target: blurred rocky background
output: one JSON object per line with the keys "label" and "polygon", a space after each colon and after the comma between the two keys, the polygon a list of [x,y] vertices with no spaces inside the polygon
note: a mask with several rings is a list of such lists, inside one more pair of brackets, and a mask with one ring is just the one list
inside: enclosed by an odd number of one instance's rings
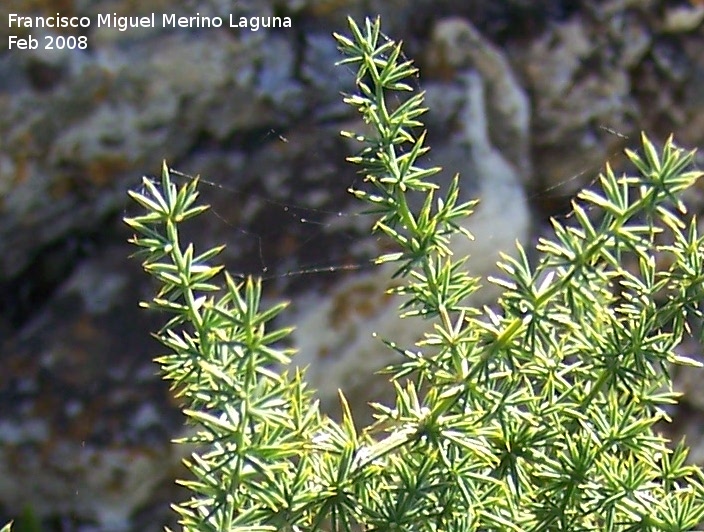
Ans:
{"label": "blurred rocky background", "polygon": [[[141,174],[158,174],[162,160],[182,172],[199,174],[212,183],[202,190],[213,211],[192,230],[201,246],[229,243],[224,259],[231,270],[268,276],[269,297],[296,297],[302,315],[311,290],[319,296],[356,272],[370,248],[362,237],[368,225],[345,191],[358,177],[344,159],[355,148],[339,136],[339,129],[359,127],[358,117],[341,103],[340,92],[352,90],[353,72],[333,65],[339,58],[331,31],[346,32],[345,16],[381,15],[384,32],[405,42],[405,51],[420,67],[419,88],[428,89],[430,140],[439,155],[462,127],[463,77],[470,70],[484,79],[489,139],[515,170],[516,184],[532,205],[534,235],[541,232],[549,216],[564,214],[575,191],[592,182],[607,159],[620,169],[623,147],[637,147],[641,129],[660,141],[673,131],[680,146],[704,148],[704,4],[672,0],[502,0],[207,0],[175,3],[162,0],[6,0],[0,7],[0,36],[5,43],[12,34],[87,36],[86,49],[0,51],[0,391],[0,522],[12,516],[35,530],[157,530],[172,519],[167,503],[178,498],[172,480],[181,473],[169,439],[182,432],[182,421],[151,360],[160,350],[148,333],[160,324],[160,317],[137,311],[137,301],[149,298],[153,286],[132,260],[122,216],[134,213],[125,191],[139,188]],[[191,16],[291,17],[291,28],[170,28],[114,29],[96,27],[98,14],[143,15],[155,12]],[[693,459],[704,463],[702,372],[688,370],[676,376],[685,398],[675,417],[671,435],[687,433]],[[89,29],[10,29],[7,14],[48,15],[91,16]],[[701,210],[703,187],[689,196],[693,211]],[[320,266],[337,265],[330,274],[313,274]],[[682,346],[698,357],[698,346]]]}

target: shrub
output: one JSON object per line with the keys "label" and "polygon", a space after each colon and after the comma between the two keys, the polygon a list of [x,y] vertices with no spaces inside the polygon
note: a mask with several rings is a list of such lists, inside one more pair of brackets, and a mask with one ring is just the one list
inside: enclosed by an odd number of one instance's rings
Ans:
{"label": "shrub", "polygon": [[[449,249],[450,238],[465,238],[460,221],[471,213],[472,203],[458,204],[458,178],[441,198],[431,180],[436,170],[416,165],[426,150],[421,122],[423,95],[414,94],[393,107],[389,95],[413,92],[405,80],[416,71],[397,45],[382,35],[378,19],[359,26],[350,20],[351,37],[336,35],[344,63],[357,67],[357,93],[344,97],[373,128],[373,136],[345,133],[363,143],[360,153],[349,161],[358,165],[369,187],[352,191],[378,217],[372,230],[393,240],[400,251],[380,257],[379,262],[394,262],[403,281],[395,291],[405,295],[403,312],[430,319],[433,327],[417,350],[386,343],[405,357],[392,372],[396,404],[373,406],[378,423],[359,431],[341,394],[343,416],[339,424],[322,415],[300,372],[278,373],[271,368],[288,363],[293,353],[277,346],[290,331],[269,326],[286,305],[260,309],[262,282],[253,278],[237,281],[212,262],[223,247],[198,252],[180,241],[179,226],[208,208],[197,203],[197,179],[177,187],[165,163],[160,183],[144,178],[144,191],[130,194],[146,213],[127,219],[146,271],[160,283],[158,294],[146,306],[172,315],[156,336],[169,352],[157,359],[195,433],[178,441],[199,446],[186,462],[193,479],[183,481],[192,498],[175,506],[185,531],[320,530],[682,531],[692,529],[704,518],[704,487],[701,469],[685,463],[687,452],[683,442],[673,447],[653,429],[676,401],[669,374],[671,364],[697,365],[675,351],[697,319],[704,291],[704,244],[694,219],[685,222],[681,193],[702,175],[690,169],[693,156],[667,141],[660,151],[643,135],[641,152],[626,152],[638,172],[617,178],[608,166],[595,189],[582,192],[573,204],[572,227],[553,219],[554,238],[538,242],[539,259],[531,264],[522,248],[501,263],[502,278],[492,280],[506,289],[496,310],[472,308],[466,301],[479,284]],[[426,199],[418,213],[409,209],[408,193],[423,194]]]}

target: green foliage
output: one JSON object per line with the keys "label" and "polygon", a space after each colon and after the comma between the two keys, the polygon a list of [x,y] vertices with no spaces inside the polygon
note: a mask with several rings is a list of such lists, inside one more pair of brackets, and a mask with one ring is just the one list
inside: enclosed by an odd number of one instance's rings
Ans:
{"label": "green foliage", "polygon": [[[30,505],[25,505],[21,513],[13,524],[12,530],[15,532],[40,532],[42,528],[40,519],[34,510]],[[9,532],[10,528],[8,523],[8,528],[1,531],[0,532]]]}
{"label": "green foliage", "polygon": [[[539,242],[540,258],[532,265],[520,247],[516,258],[504,257],[502,278],[493,280],[506,288],[497,310],[472,308],[466,301],[478,284],[450,251],[451,238],[467,238],[460,224],[474,204],[458,204],[458,178],[442,198],[429,178],[437,171],[417,165],[427,149],[413,131],[422,126],[422,93],[398,102],[389,96],[412,92],[405,80],[416,71],[397,44],[383,37],[377,20],[360,27],[350,20],[351,36],[335,35],[346,64],[357,66],[357,93],[344,98],[373,127],[373,135],[345,134],[362,142],[361,152],[353,158],[369,186],[352,192],[378,217],[373,229],[394,241],[400,251],[378,259],[397,263],[406,313],[424,316],[434,324],[418,352],[390,345],[405,356],[393,373],[397,397],[394,405],[375,405],[377,424],[361,431],[356,428],[343,397],[343,422],[336,423],[322,415],[299,374],[278,374],[270,368],[289,361],[291,353],[276,346],[290,331],[269,329],[270,322],[285,306],[260,309],[261,282],[255,279],[215,281],[223,268],[209,264],[223,248],[198,253],[179,239],[179,225],[207,208],[197,204],[197,180],[177,188],[164,165],[160,184],[144,179],[144,192],[131,194],[147,213],[128,219],[146,271],[160,283],[159,293],[147,306],[173,316],[156,336],[170,352],[157,359],[196,430],[194,436],[180,440],[200,446],[187,463],[194,478],[183,482],[193,493],[190,500],[175,506],[185,531],[259,530],[580,531],[691,531],[704,517],[704,487],[701,469],[684,463],[688,451],[682,443],[670,449],[653,425],[667,418],[666,407],[676,402],[669,375],[671,364],[696,365],[674,351],[695,320],[701,320],[700,304],[704,295],[704,242],[694,220],[684,223],[680,194],[702,175],[689,170],[693,156],[668,141],[660,152],[644,135],[642,152],[627,152],[638,173],[617,178],[608,167],[600,179],[600,190],[583,191],[573,205],[572,227],[553,220],[555,238]],[[426,195],[421,212],[411,212],[407,198],[410,193]]]}

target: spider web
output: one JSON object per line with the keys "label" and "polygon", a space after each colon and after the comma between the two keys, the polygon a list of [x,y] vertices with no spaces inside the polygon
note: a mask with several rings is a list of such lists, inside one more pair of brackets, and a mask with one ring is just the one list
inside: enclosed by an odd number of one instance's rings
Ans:
{"label": "spider web", "polygon": [[[314,207],[315,191],[309,196],[292,199],[273,197],[256,184],[238,186],[211,176],[199,176],[199,189],[202,201],[212,206],[204,216],[209,217],[207,234],[194,235],[197,242],[207,241],[207,246],[226,243],[231,253],[226,253],[226,265],[233,276],[242,278],[250,276],[260,277],[278,292],[305,290],[312,286],[325,287],[343,275],[375,268],[374,259],[384,247],[379,237],[369,237],[369,229],[375,218],[362,212],[367,206],[349,196],[346,189],[363,185],[353,165],[342,161],[341,164],[350,167],[346,179],[339,179],[332,185],[337,191],[330,204],[323,207]],[[545,219],[550,216],[569,217],[566,210],[576,184],[589,187],[596,182],[598,173],[590,166],[556,183],[527,193],[527,200],[533,204],[548,196],[562,205],[558,212],[538,212],[539,218]],[[288,137],[272,128],[264,135],[268,141],[287,143]],[[172,178],[182,182],[193,179],[193,175],[171,169]],[[603,127],[611,134],[630,140],[625,135]],[[621,153],[620,149],[609,155],[608,160]],[[426,159],[432,166],[432,156]],[[216,235],[225,238],[218,241]]]}
{"label": "spider web", "polygon": [[[268,295],[288,297],[300,291],[323,290],[343,276],[375,268],[374,259],[389,248],[379,237],[369,237],[369,230],[375,218],[362,212],[368,207],[346,193],[349,188],[367,188],[355,166],[345,161],[346,157],[354,154],[349,145],[344,145],[337,134],[344,126],[322,124],[328,138],[337,136],[337,150],[330,154],[331,145],[306,147],[307,160],[300,167],[290,172],[288,177],[271,183],[250,166],[245,176],[223,176],[215,172],[199,175],[200,201],[212,206],[203,216],[206,221],[184,239],[199,244],[203,249],[225,243],[227,247],[221,258],[231,275],[241,278],[250,276],[263,278]],[[537,214],[544,220],[553,215],[565,216],[576,185],[590,186],[596,181],[598,173],[591,165],[555,184],[530,191],[526,195],[529,202],[533,204],[548,196],[558,207]],[[276,127],[267,127],[248,141],[254,152],[261,152],[266,165],[267,154],[276,153],[277,147],[285,151],[294,141],[287,130]],[[305,174],[311,162],[322,164],[323,170],[317,181],[307,182],[296,173]],[[195,177],[177,165],[171,170],[172,178],[183,183]],[[623,140],[622,144],[633,144],[628,137],[603,125],[600,129]],[[336,75],[354,79],[355,72],[346,67]],[[409,80],[417,92],[421,89],[418,74]],[[433,165],[433,150],[422,159],[426,164]],[[622,151],[620,147],[607,157],[611,159]],[[450,173],[462,172],[462,168],[447,168]],[[321,124],[312,124],[317,129]]]}

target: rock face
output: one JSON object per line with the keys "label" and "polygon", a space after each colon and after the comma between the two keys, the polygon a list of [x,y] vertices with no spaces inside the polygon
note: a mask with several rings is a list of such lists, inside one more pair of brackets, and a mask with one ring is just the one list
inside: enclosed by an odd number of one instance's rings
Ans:
{"label": "rock face", "polygon": [[[180,171],[201,174],[213,184],[203,191],[215,214],[204,217],[191,235],[203,246],[230,243],[225,259],[231,270],[267,276],[270,297],[295,297],[302,363],[314,364],[310,376],[333,411],[337,385],[332,373],[349,382],[360,407],[378,392],[378,381],[362,378],[379,366],[378,347],[362,330],[412,344],[418,330],[392,319],[396,302],[365,297],[364,286],[376,289],[387,283],[385,271],[351,272],[379,250],[376,241],[364,238],[368,224],[344,191],[358,177],[344,159],[355,149],[338,136],[338,130],[360,127],[338,94],[353,89],[350,71],[332,66],[339,58],[330,31],[344,31],[346,14],[381,13],[385,33],[406,42],[406,53],[420,64],[419,88],[426,89],[431,150],[427,162],[447,166],[445,177],[459,170],[467,192],[483,200],[469,224],[477,239],[473,247],[457,241],[457,253],[470,252],[476,274],[488,275],[499,250],[528,239],[529,202],[537,229],[546,216],[564,212],[573,193],[592,180],[607,158],[618,168],[620,149],[637,143],[639,129],[663,137],[673,131],[681,145],[704,146],[704,6],[697,2],[655,0],[594,2],[455,2],[451,0],[268,0],[173,2],[8,0],[0,8],[2,21],[10,14],[90,17],[88,29],[0,27],[0,37],[86,36],[87,49],[13,50],[0,55],[0,361],[0,507],[8,517],[27,504],[38,516],[61,522],[92,523],[102,530],[153,528],[164,522],[178,458],[167,440],[182,431],[180,418],[150,360],[159,353],[147,333],[159,324],[159,317],[137,313],[136,301],[150,297],[151,287],[132,260],[120,218],[133,212],[124,192],[139,185],[139,175],[157,171],[163,158]],[[291,28],[198,27],[119,29],[96,26],[98,15],[147,16],[151,13],[190,17],[291,17]],[[700,376],[679,376],[688,394],[687,428],[701,417],[701,387],[691,386]],[[694,210],[701,209],[704,188],[690,195]],[[312,274],[328,264],[341,275]],[[325,321],[332,327],[324,335],[315,328]]]}

